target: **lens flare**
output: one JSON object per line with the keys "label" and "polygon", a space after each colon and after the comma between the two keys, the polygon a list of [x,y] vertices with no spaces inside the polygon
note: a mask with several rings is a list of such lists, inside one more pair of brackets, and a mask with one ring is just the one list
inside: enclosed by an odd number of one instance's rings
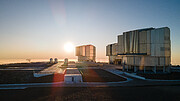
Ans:
{"label": "lens flare", "polygon": [[67,52],[72,52],[74,49],[74,45],[71,43],[66,43],[64,46],[64,50]]}

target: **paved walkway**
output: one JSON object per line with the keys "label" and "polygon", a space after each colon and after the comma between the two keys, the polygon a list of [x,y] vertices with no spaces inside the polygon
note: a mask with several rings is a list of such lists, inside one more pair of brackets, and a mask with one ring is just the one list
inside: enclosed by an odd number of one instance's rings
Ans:
{"label": "paved walkway", "polygon": [[52,66],[45,69],[37,73],[34,73],[34,77],[39,77],[49,75],[51,75],[55,73],[63,73],[64,70],[60,68],[63,63],[64,62],[59,62],[59,63],[52,65]]}

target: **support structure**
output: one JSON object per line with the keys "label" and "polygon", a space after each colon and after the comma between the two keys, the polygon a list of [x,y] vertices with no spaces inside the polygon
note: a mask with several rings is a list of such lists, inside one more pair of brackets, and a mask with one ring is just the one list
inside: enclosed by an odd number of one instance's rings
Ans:
{"label": "support structure", "polygon": [[142,66],[144,67],[144,74],[146,71],[146,66]]}
{"label": "support structure", "polygon": [[155,74],[156,72],[156,66],[154,66],[153,71]]}
{"label": "support structure", "polygon": [[134,72],[138,71],[137,70],[135,65],[134,68]]}
{"label": "support structure", "polygon": [[165,56],[164,59],[164,63],[163,68],[163,72],[167,72],[165,70]]}
{"label": "support structure", "polygon": [[128,70],[128,64],[127,66],[127,72]]}

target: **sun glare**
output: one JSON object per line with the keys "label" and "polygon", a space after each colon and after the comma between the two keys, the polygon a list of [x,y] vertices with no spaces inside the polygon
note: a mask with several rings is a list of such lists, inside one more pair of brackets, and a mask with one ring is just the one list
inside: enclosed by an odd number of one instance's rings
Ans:
{"label": "sun glare", "polygon": [[71,43],[66,43],[64,46],[64,50],[67,52],[72,52],[74,49],[74,45]]}

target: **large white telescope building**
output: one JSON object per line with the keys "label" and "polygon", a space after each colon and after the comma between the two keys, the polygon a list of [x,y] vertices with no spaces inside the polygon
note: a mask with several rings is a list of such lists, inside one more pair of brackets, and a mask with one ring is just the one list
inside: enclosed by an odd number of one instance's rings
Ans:
{"label": "large white telescope building", "polygon": [[76,56],[78,56],[78,60],[79,62],[84,61],[95,62],[96,56],[96,47],[92,45],[85,45],[81,46],[77,46],[76,49]]}
{"label": "large white telescope building", "polygon": [[135,72],[138,69],[144,69],[146,66],[146,69],[150,69],[154,68],[156,71],[156,67],[158,69],[163,69],[164,72],[168,66],[169,68],[169,66],[171,62],[171,45],[170,34],[170,30],[168,27],[164,27],[162,28],[150,28],[134,30],[126,32],[123,32],[123,35],[118,35],[118,42],[116,43],[110,44],[106,46],[106,56],[110,57],[109,58],[109,63],[114,64],[124,64],[128,67],[131,68],[135,68]]}

